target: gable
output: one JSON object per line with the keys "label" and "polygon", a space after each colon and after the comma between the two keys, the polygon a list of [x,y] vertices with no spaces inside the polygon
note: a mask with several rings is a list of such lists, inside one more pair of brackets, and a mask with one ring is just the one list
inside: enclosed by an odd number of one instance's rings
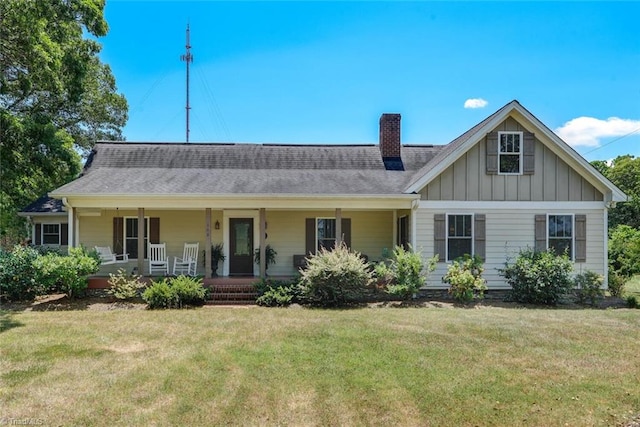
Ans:
{"label": "gable", "polygon": [[496,132],[507,131],[529,133],[527,128],[510,115],[495,127],[483,138],[470,148],[454,162],[419,191],[422,200],[498,201],[603,201],[605,196],[577,171],[541,141],[534,132],[533,137],[533,166],[531,172],[515,175],[501,175],[487,169],[487,158],[491,162],[491,156],[487,156],[488,142],[494,143],[490,136]]}

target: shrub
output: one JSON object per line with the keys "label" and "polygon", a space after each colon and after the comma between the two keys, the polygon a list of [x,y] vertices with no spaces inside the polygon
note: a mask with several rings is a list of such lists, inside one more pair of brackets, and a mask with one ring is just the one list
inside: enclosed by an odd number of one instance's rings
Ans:
{"label": "shrub", "polygon": [[625,284],[628,278],[617,272],[613,270],[610,265],[609,271],[608,282],[608,289],[611,296],[618,297],[622,297],[624,293],[625,288]]}
{"label": "shrub", "polygon": [[483,298],[486,288],[486,281],[481,277],[484,270],[482,261],[478,256],[474,256],[464,255],[466,256],[454,260],[452,264],[448,266],[447,273],[443,276],[442,281],[450,285],[449,292],[455,300],[465,302]]}
{"label": "shrub", "polygon": [[158,281],[153,281],[151,285],[142,294],[142,298],[148,304],[150,309],[163,308],[181,308],[187,305],[196,305],[201,304],[207,299],[207,289],[203,287],[202,280],[185,276],[179,276],[171,279],[161,279]]}
{"label": "shrub", "polygon": [[609,262],[614,272],[625,277],[630,277],[636,274],[640,274],[640,230],[626,225],[620,225],[611,230],[609,242]]}
{"label": "shrub", "polygon": [[83,248],[69,248],[69,256],[64,256],[53,253],[49,253],[39,257],[34,260],[33,265],[38,274],[39,280],[45,287],[48,291],[59,290],[67,294],[68,298],[77,297],[85,291],[88,285],[87,277],[91,274],[96,273],[99,269],[99,262],[95,257],[91,255]]}
{"label": "shrub", "polygon": [[46,291],[39,281],[38,273],[33,266],[34,261],[39,257],[39,253],[35,249],[28,247],[17,246],[11,251],[5,251],[0,248],[0,299],[15,300],[30,300],[45,293]]}
{"label": "shrub", "polygon": [[166,279],[161,279],[158,281],[153,281],[151,285],[142,293],[142,298],[148,304],[150,309],[169,308],[176,306],[175,294],[169,285]]}
{"label": "shrub", "polygon": [[373,281],[373,273],[369,270],[368,265],[362,258],[360,253],[349,250],[346,245],[342,244],[330,250],[321,248],[318,254],[307,257],[307,268],[301,272],[300,284],[302,295],[306,302],[326,306],[334,306],[354,302],[362,299],[367,286]]}
{"label": "shrub", "polygon": [[635,309],[640,308],[640,303],[638,297],[637,297],[633,295],[630,295],[626,297],[627,306],[630,308],[634,308]]}
{"label": "shrub", "polygon": [[287,306],[291,304],[293,299],[292,291],[291,287],[285,286],[269,289],[255,300],[258,305],[272,307],[278,307]]}
{"label": "shrub", "polygon": [[111,295],[120,300],[124,300],[136,298],[140,294],[141,290],[147,285],[140,281],[141,276],[127,274],[125,269],[119,268],[117,274],[109,273],[110,278],[108,281],[111,287],[107,292]]}
{"label": "shrub", "polygon": [[404,299],[408,299],[415,295],[426,282],[428,276],[435,268],[438,258],[437,256],[428,259],[426,266],[421,252],[413,252],[410,247],[407,251],[401,246],[396,246],[393,251],[392,256],[387,263],[383,262],[378,263],[375,268],[376,277],[385,285],[385,291],[390,294]]}
{"label": "shrub", "polygon": [[182,308],[183,305],[200,305],[207,299],[207,289],[204,287],[201,279],[199,279],[181,275],[170,280],[170,286],[174,293],[178,308]]}
{"label": "shrub", "polygon": [[527,248],[521,250],[513,263],[505,262],[505,269],[499,269],[499,273],[505,278],[512,288],[512,298],[517,302],[554,305],[571,289],[573,282],[570,275],[573,268],[572,263],[566,254],[556,255],[552,249],[540,252]]}
{"label": "shrub", "polygon": [[258,305],[271,307],[278,306],[286,306],[292,303],[300,301],[300,289],[297,283],[286,282],[267,278],[268,279],[263,279],[253,284],[259,297],[255,300]]}
{"label": "shrub", "polygon": [[602,286],[604,279],[601,275],[587,269],[584,273],[579,274],[574,277],[574,286],[576,290],[577,301],[580,303],[585,303],[588,301],[591,305],[595,305],[597,298],[604,296],[604,290]]}

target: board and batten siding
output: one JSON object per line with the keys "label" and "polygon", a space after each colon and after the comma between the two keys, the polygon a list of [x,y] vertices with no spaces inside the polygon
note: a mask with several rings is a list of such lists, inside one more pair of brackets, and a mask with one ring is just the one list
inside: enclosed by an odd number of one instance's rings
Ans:
{"label": "board and batten siding", "polygon": [[[469,150],[420,191],[422,200],[498,201],[603,201],[603,194],[536,138],[534,151],[535,173],[528,175],[502,175],[486,173],[486,137]],[[526,131],[514,118],[508,118],[493,131]]]}
{"label": "board and batten siding", "polygon": [[[578,273],[590,270],[605,276],[605,270],[606,257],[604,245],[605,238],[604,211],[595,209],[576,209],[569,212],[565,210],[515,209],[490,210],[484,209],[457,209],[448,211],[420,208],[417,212],[417,239],[416,246],[422,253],[424,258],[428,258],[434,256],[434,215],[446,213],[453,214],[485,214],[486,246],[486,260],[484,264],[485,270],[483,276],[487,281],[488,289],[502,289],[510,287],[499,274],[497,269],[503,268],[506,260],[515,258],[520,250],[527,247],[534,248],[535,244],[535,214],[581,214],[586,215],[586,262],[574,263],[574,272]],[[435,271],[430,274],[427,284],[427,288],[447,288],[441,280],[446,272],[448,263],[439,262]]]}

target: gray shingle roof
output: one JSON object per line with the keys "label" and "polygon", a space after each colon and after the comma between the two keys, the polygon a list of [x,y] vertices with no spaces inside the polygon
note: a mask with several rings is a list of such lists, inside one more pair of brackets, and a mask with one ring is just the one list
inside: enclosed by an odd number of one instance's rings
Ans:
{"label": "gray shingle roof", "polygon": [[387,195],[400,194],[414,173],[436,156],[443,146],[403,146],[402,153],[405,171],[386,171],[377,145],[282,145],[232,144],[118,143],[97,143],[80,178],[56,190],[53,194],[66,195],[96,194],[113,195],[142,194],[191,194],[195,195],[266,194],[358,194]]}
{"label": "gray shingle roof", "polygon": [[51,213],[66,213],[63,208],[63,204],[61,200],[51,198],[45,195],[41,197],[24,208],[20,213],[28,214]]}

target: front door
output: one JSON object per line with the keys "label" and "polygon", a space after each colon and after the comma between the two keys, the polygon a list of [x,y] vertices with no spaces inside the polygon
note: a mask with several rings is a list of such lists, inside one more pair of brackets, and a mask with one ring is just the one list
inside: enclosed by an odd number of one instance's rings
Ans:
{"label": "front door", "polygon": [[229,271],[229,275],[253,275],[253,218],[229,218],[230,228],[230,248]]}

